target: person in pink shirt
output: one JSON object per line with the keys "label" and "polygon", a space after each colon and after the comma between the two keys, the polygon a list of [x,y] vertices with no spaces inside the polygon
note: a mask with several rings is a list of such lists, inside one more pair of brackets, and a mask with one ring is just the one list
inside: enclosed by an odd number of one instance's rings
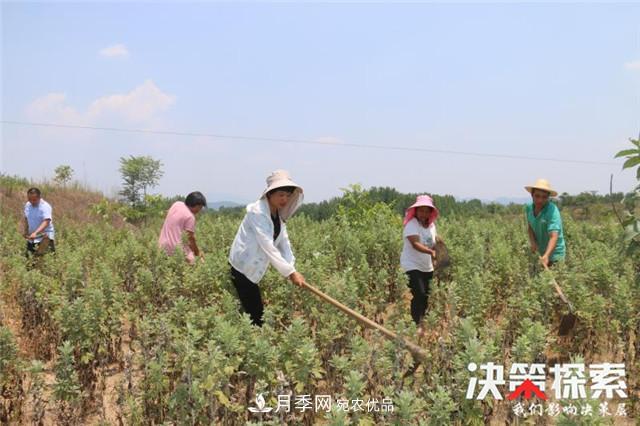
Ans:
{"label": "person in pink shirt", "polygon": [[[184,201],[176,201],[169,209],[162,227],[158,243],[159,247],[165,251],[168,255],[173,255],[177,247],[183,251],[188,262],[193,265],[196,256],[203,258],[203,254],[198,248],[195,237],[195,226],[196,220],[195,216],[206,206],[206,200],[204,196],[201,192],[196,191],[189,194]],[[183,232],[186,232],[188,239],[188,245],[184,246],[182,242]]]}

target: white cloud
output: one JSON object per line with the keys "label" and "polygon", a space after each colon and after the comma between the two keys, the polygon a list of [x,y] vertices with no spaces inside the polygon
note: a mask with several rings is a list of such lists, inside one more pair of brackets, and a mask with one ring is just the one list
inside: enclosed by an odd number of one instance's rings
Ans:
{"label": "white cloud", "polygon": [[640,58],[639,60],[631,61],[626,63],[625,66],[626,69],[634,71],[640,71]]}
{"label": "white cloud", "polygon": [[26,113],[29,118],[38,121],[45,121],[53,123],[80,124],[86,124],[86,120],[84,116],[72,107],[66,104],[66,94],[62,93],[51,93],[36,99],[26,107]]}
{"label": "white cloud", "polygon": [[26,114],[29,119],[41,122],[67,124],[79,124],[86,125],[104,123],[117,124],[121,123],[130,124],[148,124],[156,122],[160,113],[168,109],[175,101],[175,97],[165,93],[156,86],[153,81],[147,80],[127,93],[107,95],[93,100],[85,111],[81,111],[68,104],[65,93],[51,93],[36,99],[27,106]]}
{"label": "white cloud", "polygon": [[126,46],[122,44],[115,44],[104,48],[99,51],[100,55],[106,57],[127,57],[129,54],[128,50]]}
{"label": "white cloud", "polygon": [[132,122],[143,122],[151,119],[158,113],[167,109],[175,101],[175,97],[162,92],[151,80],[147,80],[142,84],[135,88],[130,92],[126,94],[117,94],[101,97],[92,102],[88,109],[87,113],[90,119],[98,118],[109,115],[118,115],[123,117]]}

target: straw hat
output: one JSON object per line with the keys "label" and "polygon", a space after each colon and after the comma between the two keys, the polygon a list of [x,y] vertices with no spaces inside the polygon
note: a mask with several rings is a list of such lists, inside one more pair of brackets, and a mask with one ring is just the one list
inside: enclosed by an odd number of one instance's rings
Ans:
{"label": "straw hat", "polygon": [[409,207],[406,211],[404,220],[402,225],[406,225],[415,215],[416,208],[423,206],[432,208],[431,214],[428,220],[429,225],[433,223],[437,218],[439,214],[438,210],[435,206],[432,198],[428,195],[420,195],[416,197],[416,202]]}
{"label": "straw hat", "polygon": [[552,189],[550,183],[545,179],[538,179],[534,184],[529,186],[525,186],[525,191],[526,189],[529,193],[533,193],[533,189],[538,189],[549,192],[552,197],[558,196],[558,192]]}
{"label": "straw hat", "polygon": [[266,179],[267,186],[261,195],[261,199],[265,199],[268,192],[278,188],[287,187],[295,187],[294,191],[286,207],[280,209],[279,213],[282,220],[287,220],[303,202],[303,190],[301,186],[294,182],[289,174],[286,170],[279,169],[272,172]]}

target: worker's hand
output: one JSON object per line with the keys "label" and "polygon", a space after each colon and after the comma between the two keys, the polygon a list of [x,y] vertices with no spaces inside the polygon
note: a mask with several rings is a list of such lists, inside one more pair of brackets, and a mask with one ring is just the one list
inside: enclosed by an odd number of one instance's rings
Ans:
{"label": "worker's hand", "polygon": [[27,239],[31,240],[35,240],[37,238],[37,234],[38,233],[34,232],[30,234]]}
{"label": "worker's hand", "polygon": [[538,248],[536,243],[531,243],[530,247],[532,252],[532,253],[536,254],[538,252]]}
{"label": "worker's hand", "polygon": [[436,253],[435,249],[430,249],[429,253],[428,253],[431,257],[435,259],[436,257]]}
{"label": "worker's hand", "polygon": [[300,287],[302,287],[305,281],[304,277],[297,271],[290,274],[288,278],[290,279],[292,283]]}
{"label": "worker's hand", "polygon": [[541,263],[546,267],[548,267],[549,263],[549,256],[545,254],[546,255],[541,256],[540,259]]}
{"label": "worker's hand", "polygon": [[205,260],[204,255],[201,251],[199,255],[198,258],[199,256],[199,260],[201,263],[205,263]]}

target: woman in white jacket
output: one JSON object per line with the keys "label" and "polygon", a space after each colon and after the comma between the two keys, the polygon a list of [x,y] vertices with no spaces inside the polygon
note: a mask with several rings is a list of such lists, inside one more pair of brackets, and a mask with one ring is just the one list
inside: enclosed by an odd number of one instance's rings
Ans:
{"label": "woman in white jacket", "polygon": [[264,309],[258,284],[264,275],[270,262],[284,277],[288,278],[295,284],[301,286],[305,279],[294,267],[295,260],[286,229],[286,221],[301,206],[303,199],[303,189],[294,182],[285,170],[276,170],[266,179],[267,185],[259,200],[246,206],[245,216],[238,230],[230,250],[229,259],[232,281],[237,291],[243,310],[250,315],[252,322],[259,327],[263,322],[262,318]]}

